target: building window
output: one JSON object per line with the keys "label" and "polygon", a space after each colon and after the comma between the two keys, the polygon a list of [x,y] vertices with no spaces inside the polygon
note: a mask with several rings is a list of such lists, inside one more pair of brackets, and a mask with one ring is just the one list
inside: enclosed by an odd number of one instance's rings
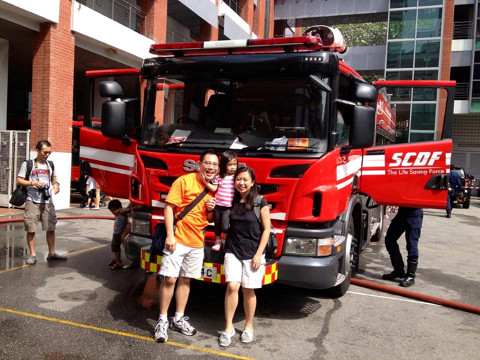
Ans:
{"label": "building window", "polygon": [[430,6],[439,5],[443,5],[443,0],[419,0],[418,6]]}
{"label": "building window", "polygon": [[436,114],[436,104],[412,104],[411,130],[435,130]]}
{"label": "building window", "polygon": [[390,8],[398,8],[413,7],[417,6],[417,0],[391,0],[390,4]]}
{"label": "building window", "polygon": [[415,61],[415,67],[438,67],[439,62],[440,48],[440,40],[424,40],[416,42]]}
{"label": "building window", "polygon": [[[393,93],[390,89],[387,93],[391,94],[391,101],[410,101],[411,97],[411,88],[393,88]],[[386,80],[412,80],[412,71],[390,71],[386,73]]]}
{"label": "building window", "polygon": [[[424,89],[420,88],[414,88],[413,91],[413,101],[437,101],[437,89],[428,88]],[[414,76],[414,80],[438,80],[438,70],[416,70]]]}
{"label": "building window", "polygon": [[389,39],[400,39],[413,38],[415,37],[416,19],[416,10],[407,10],[403,11],[395,11],[390,13],[389,34]]}
{"label": "building window", "polygon": [[431,141],[435,140],[435,133],[433,132],[422,133],[418,132],[411,132],[410,135],[410,141],[408,142],[416,142]]}
{"label": "building window", "polygon": [[420,9],[418,12],[417,38],[439,37],[441,36],[442,14],[442,8],[432,8],[430,9]]}
{"label": "building window", "polygon": [[388,44],[387,57],[387,68],[413,68],[414,41],[405,41],[403,42],[391,42]]}

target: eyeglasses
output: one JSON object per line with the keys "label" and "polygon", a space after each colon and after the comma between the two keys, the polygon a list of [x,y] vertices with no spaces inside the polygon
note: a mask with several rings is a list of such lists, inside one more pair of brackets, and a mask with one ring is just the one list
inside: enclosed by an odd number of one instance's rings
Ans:
{"label": "eyeglasses", "polygon": [[216,162],[212,162],[204,161],[201,163],[205,164],[203,165],[209,167],[210,166],[214,167],[218,167],[218,163]]}
{"label": "eyeglasses", "polygon": [[42,151],[42,154],[47,155],[49,155],[53,152],[51,151]]}

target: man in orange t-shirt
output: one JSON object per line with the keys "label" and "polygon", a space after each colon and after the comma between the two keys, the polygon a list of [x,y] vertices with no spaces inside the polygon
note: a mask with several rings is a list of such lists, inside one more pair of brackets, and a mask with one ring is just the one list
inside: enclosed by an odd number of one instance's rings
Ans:
{"label": "man in orange t-shirt", "polygon": [[[215,199],[214,194],[208,194],[181,220],[176,223],[176,227],[174,231],[174,218],[203,192],[207,183],[212,181],[218,172],[219,159],[214,150],[206,150],[201,156],[197,164],[199,171],[195,173],[184,175],[179,178],[173,183],[166,200],[164,215],[167,234],[160,272],[164,279],[160,286],[159,294],[160,304],[160,315],[155,330],[155,341],[164,343],[168,338],[167,329],[169,328],[168,309],[172,298],[175,291],[176,308],[175,317],[171,319],[170,329],[191,336],[196,333],[196,329],[191,326],[184,314],[190,290],[190,280],[200,277],[203,264],[204,248],[204,237],[203,232],[209,221],[213,221],[213,210],[215,206]],[[178,277],[176,293],[175,286]]]}

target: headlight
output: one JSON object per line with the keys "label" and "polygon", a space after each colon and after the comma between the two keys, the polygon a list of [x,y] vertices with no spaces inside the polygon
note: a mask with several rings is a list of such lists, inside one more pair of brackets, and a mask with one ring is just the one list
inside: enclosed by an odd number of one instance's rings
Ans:
{"label": "headlight", "polygon": [[285,254],[297,255],[310,256],[328,256],[332,254],[332,247],[334,244],[334,238],[318,239],[292,238],[287,238],[287,241],[285,249]]}
{"label": "headlight", "polygon": [[133,234],[149,237],[151,237],[151,227],[150,222],[149,220],[145,220],[137,219],[133,218],[131,227],[132,231]]}

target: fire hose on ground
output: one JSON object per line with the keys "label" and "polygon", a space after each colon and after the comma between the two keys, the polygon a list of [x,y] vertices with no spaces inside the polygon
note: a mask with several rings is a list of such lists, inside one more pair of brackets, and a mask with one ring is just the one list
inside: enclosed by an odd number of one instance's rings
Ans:
{"label": "fire hose on ground", "polygon": [[[437,297],[419,293],[391,286],[380,284],[365,280],[353,278],[351,280],[351,284],[380,291],[414,299],[421,301],[435,304],[480,315],[480,307],[478,306],[467,304]],[[96,219],[113,220],[114,216],[92,215],[61,215],[56,218],[60,220],[77,219]],[[0,225],[17,222],[22,222],[24,218],[5,218],[0,220]]]}

